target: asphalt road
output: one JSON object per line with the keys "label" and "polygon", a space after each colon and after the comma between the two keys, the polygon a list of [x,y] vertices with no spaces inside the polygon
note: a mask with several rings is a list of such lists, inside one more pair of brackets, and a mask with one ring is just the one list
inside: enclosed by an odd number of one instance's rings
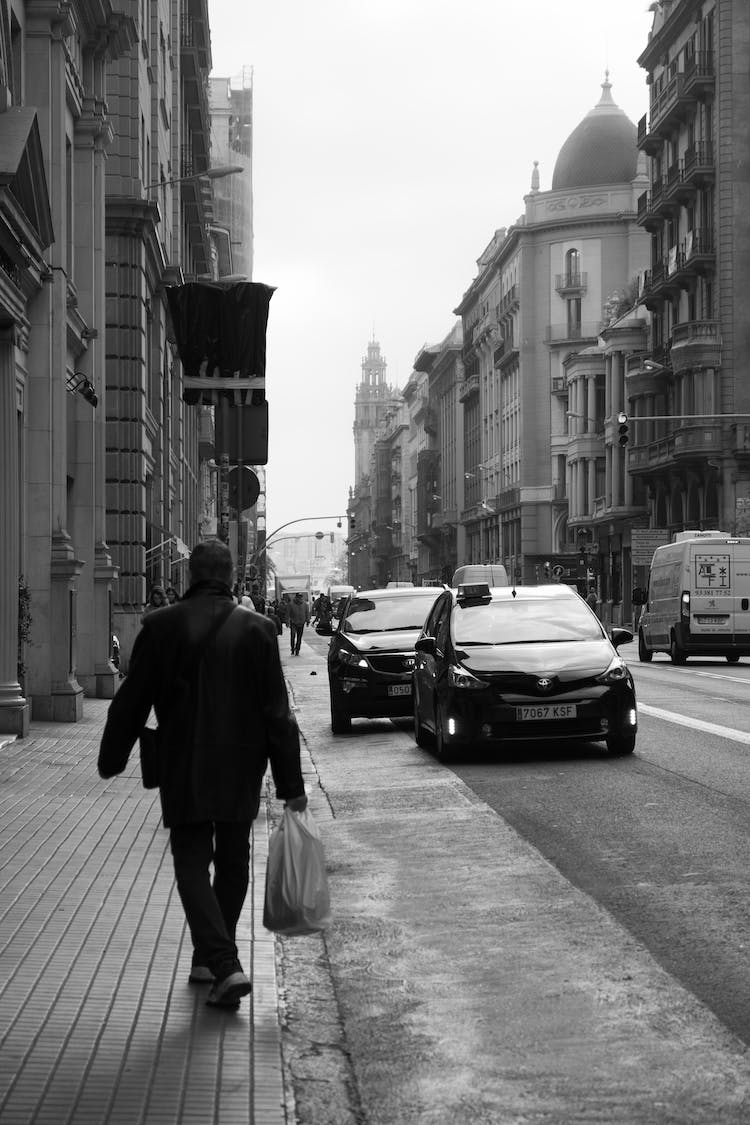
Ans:
{"label": "asphalt road", "polygon": [[[639,708],[639,736],[635,755],[611,760],[601,746],[583,744],[562,749],[549,744],[451,766],[454,773],[575,885],[595,900],[652,953],[658,962],[716,1014],[729,1029],[750,1046],[750,661],[731,666],[719,659],[692,660],[678,668],[666,657],[656,657],[650,665],[639,664],[634,644],[623,650],[636,678]],[[328,641],[310,631],[309,641],[324,657]]]}

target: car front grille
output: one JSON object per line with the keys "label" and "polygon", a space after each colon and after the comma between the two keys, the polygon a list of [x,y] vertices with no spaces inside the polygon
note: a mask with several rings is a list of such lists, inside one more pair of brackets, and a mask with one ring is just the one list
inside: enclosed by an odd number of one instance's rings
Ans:
{"label": "car front grille", "polygon": [[414,667],[414,655],[410,653],[373,653],[366,656],[374,671],[382,674],[395,675],[411,674]]}

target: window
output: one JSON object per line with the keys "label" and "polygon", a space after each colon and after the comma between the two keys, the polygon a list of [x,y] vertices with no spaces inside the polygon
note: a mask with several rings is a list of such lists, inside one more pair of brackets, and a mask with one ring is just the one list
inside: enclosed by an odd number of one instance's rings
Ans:
{"label": "window", "polygon": [[580,298],[572,298],[567,301],[567,322],[568,338],[573,339],[580,338],[581,330],[581,309],[582,303]]}
{"label": "window", "polygon": [[566,284],[571,285],[576,285],[580,283],[580,252],[576,249],[571,249],[566,253],[565,264],[565,272]]}

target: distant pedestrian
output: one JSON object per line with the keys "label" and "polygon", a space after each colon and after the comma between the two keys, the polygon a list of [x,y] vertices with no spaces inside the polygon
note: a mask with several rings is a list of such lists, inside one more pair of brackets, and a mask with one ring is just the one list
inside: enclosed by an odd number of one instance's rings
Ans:
{"label": "distant pedestrian", "polygon": [[298,591],[289,605],[290,642],[292,655],[299,655],[304,626],[309,622],[309,611],[302,593]]}
{"label": "distant pedestrian", "polygon": [[173,604],[179,600],[180,600],[177,590],[171,585],[166,588],[165,594],[168,604]]}
{"label": "distant pedestrian", "polygon": [[142,622],[148,614],[157,609],[163,608],[168,605],[166,594],[163,586],[157,584],[152,586],[147,599],[141,619]]}
{"label": "distant pedestrian", "polygon": [[277,614],[283,625],[289,625],[289,604],[290,604],[288,595],[284,594],[277,606]]}
{"label": "distant pedestrian", "polygon": [[236,606],[231,591],[232,557],[228,547],[217,540],[197,544],[189,560],[191,585],[179,603],[147,617],[133,647],[128,674],[111,703],[99,750],[98,769],[104,779],[121,773],[153,707],[158,721],[159,784],[164,825],[169,830],[177,887],[193,940],[191,983],[211,982],[207,1004],[233,1009],[252,988],[239,960],[235,934],[249,884],[249,837],[269,759],[278,798],[298,812],[306,807],[300,760],[298,728],[290,710],[274,626],[268,618]]}
{"label": "distant pedestrian", "polygon": [[597,614],[598,600],[597,593],[595,584],[591,584],[585,600],[592,610]]}

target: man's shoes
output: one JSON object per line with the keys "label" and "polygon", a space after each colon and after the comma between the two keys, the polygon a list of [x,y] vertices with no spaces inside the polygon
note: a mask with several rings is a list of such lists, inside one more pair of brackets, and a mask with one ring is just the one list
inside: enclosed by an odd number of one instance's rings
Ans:
{"label": "man's shoes", "polygon": [[236,971],[218,981],[215,981],[208,995],[206,1002],[209,1006],[224,1008],[235,1009],[239,1006],[240,998],[251,993],[252,987],[250,981],[242,971]]}
{"label": "man's shoes", "polygon": [[213,972],[207,966],[199,965],[192,965],[189,976],[189,982],[196,984],[212,983],[216,980]]}

